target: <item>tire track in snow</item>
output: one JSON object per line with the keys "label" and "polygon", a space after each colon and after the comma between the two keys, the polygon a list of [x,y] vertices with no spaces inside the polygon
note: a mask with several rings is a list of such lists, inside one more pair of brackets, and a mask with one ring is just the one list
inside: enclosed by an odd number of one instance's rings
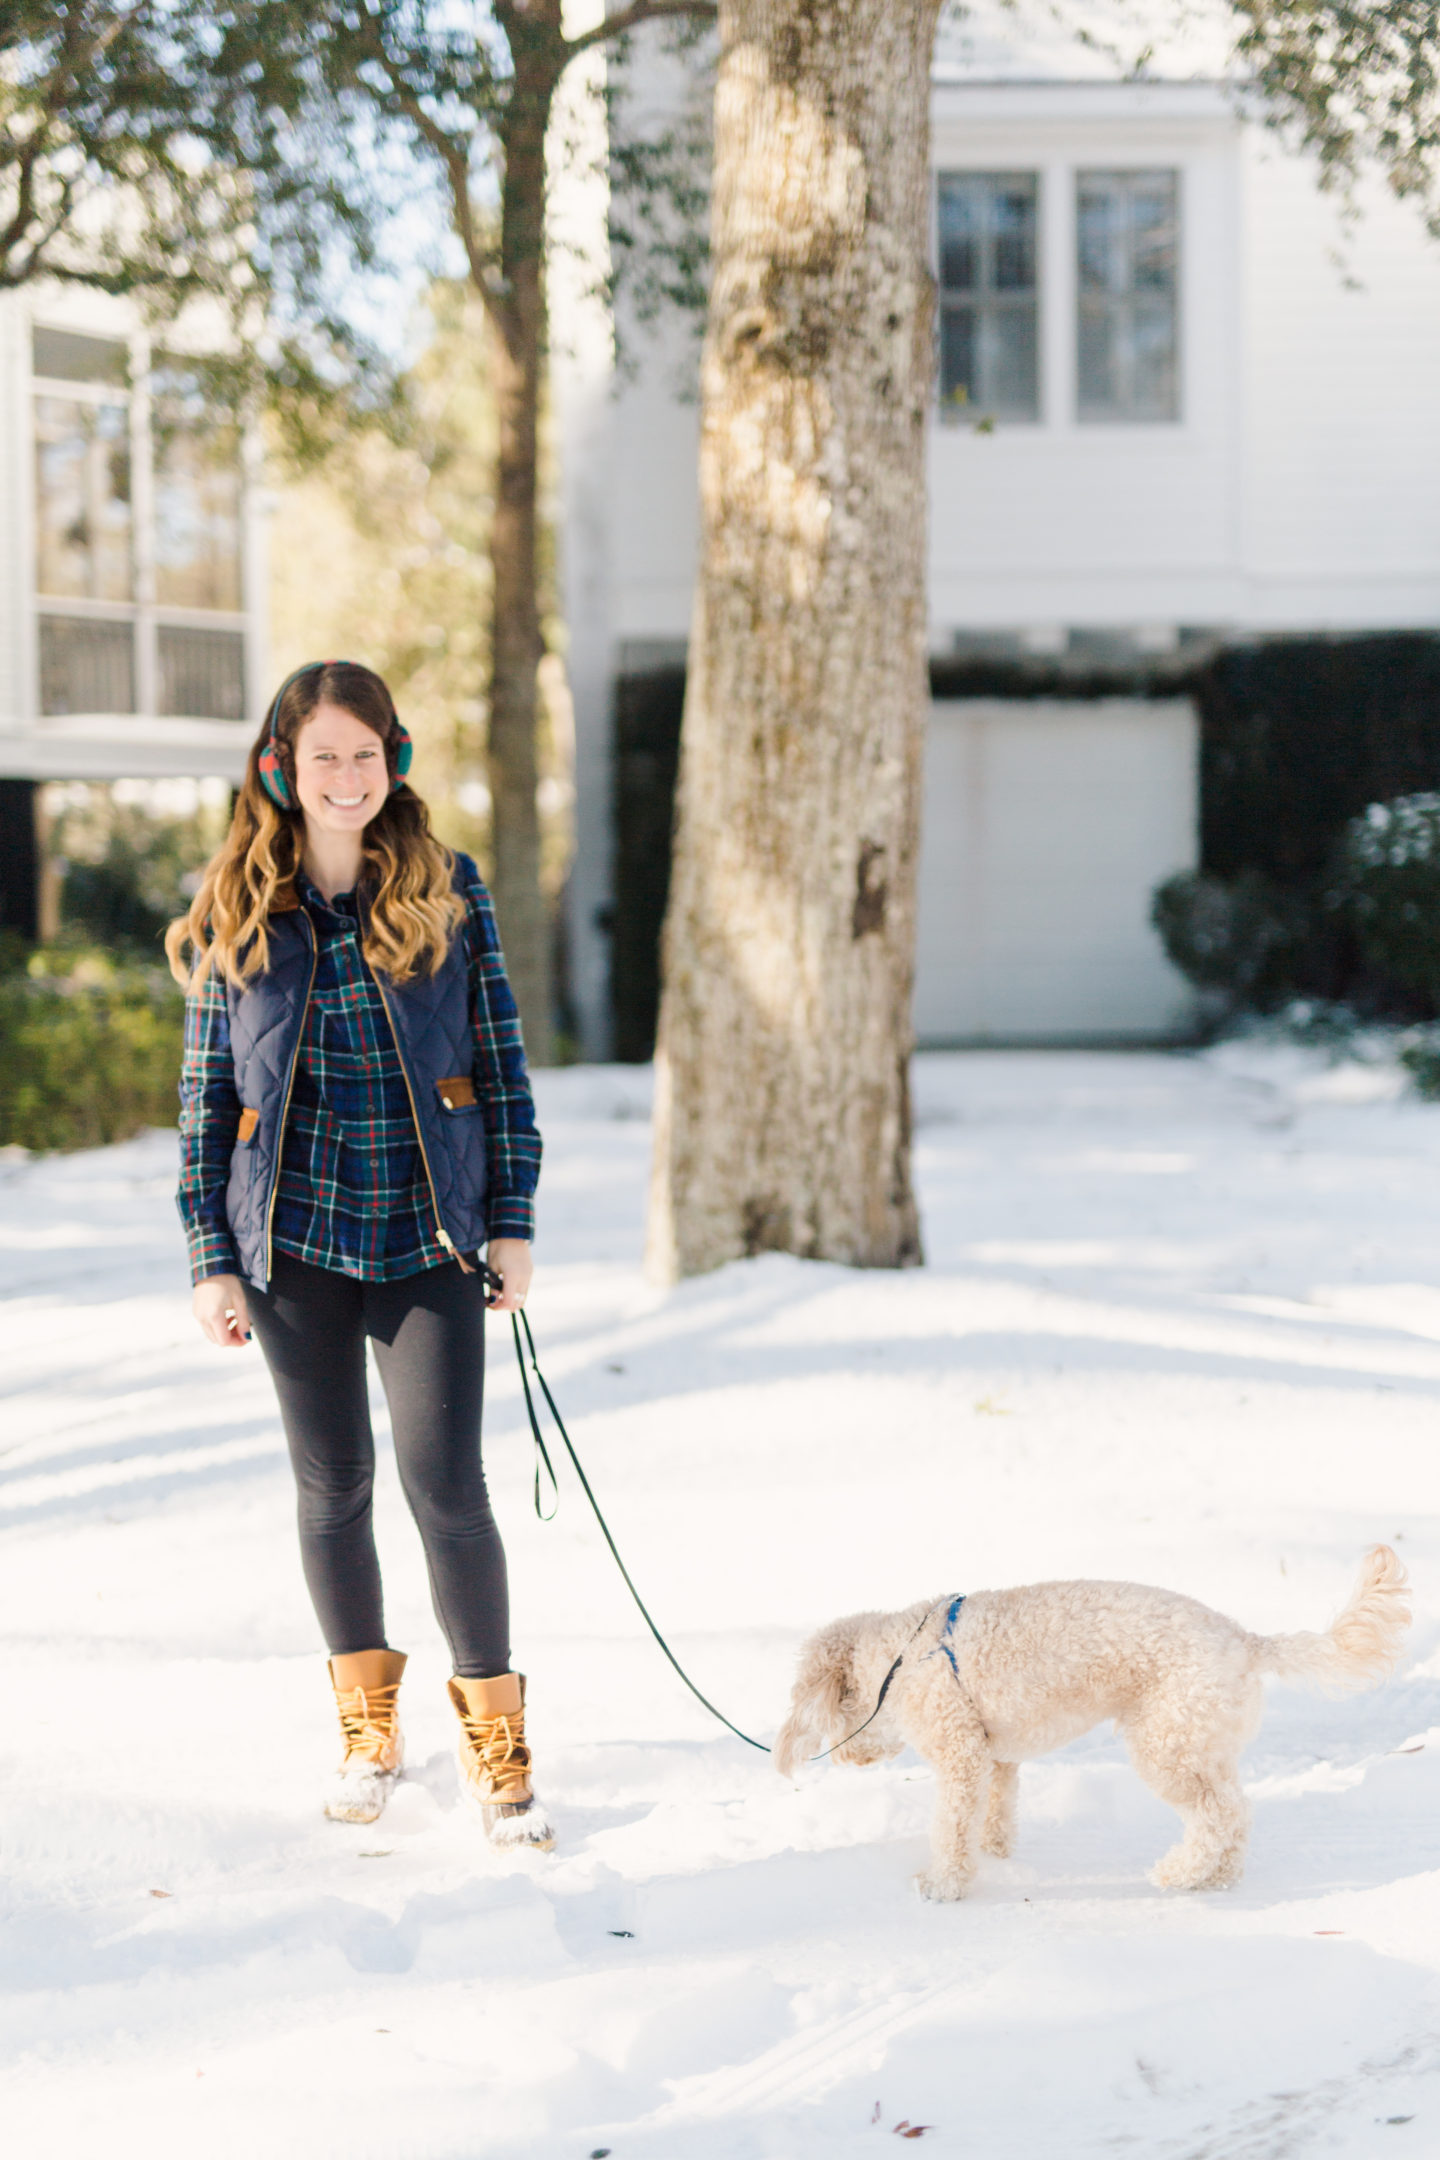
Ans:
{"label": "tire track in snow", "polygon": [[946,1980],[896,2003],[893,1997],[833,2017],[779,2044],[743,2067],[730,2066],[691,2080],[666,2104],[631,2127],[638,2129],[660,2129],[713,2120],[810,2098],[853,2068],[856,2048],[887,2039],[941,2003],[974,1992],[981,1980]]}

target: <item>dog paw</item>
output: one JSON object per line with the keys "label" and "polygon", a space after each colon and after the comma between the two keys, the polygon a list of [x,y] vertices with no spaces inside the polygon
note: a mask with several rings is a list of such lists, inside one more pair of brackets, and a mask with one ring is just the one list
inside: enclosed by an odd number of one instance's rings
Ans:
{"label": "dog paw", "polygon": [[991,1833],[985,1836],[980,1843],[983,1854],[1000,1859],[1009,1859],[1013,1852],[1013,1838],[1008,1835]]}
{"label": "dog paw", "polygon": [[1188,1892],[1213,1891],[1231,1888],[1239,1881],[1242,1869],[1238,1864],[1226,1863],[1217,1868],[1197,1870],[1193,1862],[1181,1864],[1163,1860],[1149,1871],[1149,1880],[1155,1887],[1165,1890]]}
{"label": "dog paw", "polygon": [[1161,1890],[1188,1891],[1200,1886],[1192,1868],[1186,1865],[1163,1860],[1149,1870],[1148,1879],[1153,1886]]}
{"label": "dog paw", "polygon": [[920,1896],[929,1901],[942,1902],[959,1901],[966,1894],[971,1878],[952,1872],[927,1871],[915,1876],[915,1883]]}

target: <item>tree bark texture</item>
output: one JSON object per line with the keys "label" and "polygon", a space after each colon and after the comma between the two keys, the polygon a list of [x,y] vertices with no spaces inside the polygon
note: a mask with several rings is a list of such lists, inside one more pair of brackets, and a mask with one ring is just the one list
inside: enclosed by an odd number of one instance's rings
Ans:
{"label": "tree bark texture", "polygon": [[722,0],[712,219],[712,289],[702,372],[702,546],[683,727],[673,877],[664,937],[648,1267],[666,1281],[770,1248],[867,1267],[916,1264],[922,1255],[910,1170],[909,1065],[919,796],[927,705],[924,438],[932,381],[932,288],[927,245],[930,69],[938,0]]}
{"label": "tree bark texture", "polygon": [[549,912],[541,882],[541,834],[537,795],[537,671],[543,652],[537,585],[537,449],[541,382],[547,344],[544,244],[546,133],[554,92],[567,57],[561,29],[559,0],[542,0],[528,20],[512,12],[506,23],[516,71],[504,128],[505,150],[500,209],[500,300],[492,311],[498,434],[496,490],[490,542],[493,584],[488,770],[492,807],[492,876],[498,925],[532,1063],[544,1065],[552,1060],[553,974]]}

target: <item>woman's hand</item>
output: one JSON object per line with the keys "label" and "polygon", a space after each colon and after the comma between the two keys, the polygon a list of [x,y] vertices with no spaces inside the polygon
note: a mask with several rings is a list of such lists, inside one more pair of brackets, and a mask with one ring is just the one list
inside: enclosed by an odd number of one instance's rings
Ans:
{"label": "woman's hand", "polygon": [[531,1247],[527,1240],[515,1238],[490,1239],[486,1252],[487,1265],[502,1279],[503,1289],[491,1302],[490,1309],[495,1312],[511,1313],[519,1309],[524,1303],[533,1276],[533,1261]]}
{"label": "woman's hand", "polygon": [[223,1274],[208,1278],[196,1286],[193,1293],[192,1308],[203,1333],[220,1347],[244,1347],[250,1335],[250,1322],[244,1288],[238,1276]]}

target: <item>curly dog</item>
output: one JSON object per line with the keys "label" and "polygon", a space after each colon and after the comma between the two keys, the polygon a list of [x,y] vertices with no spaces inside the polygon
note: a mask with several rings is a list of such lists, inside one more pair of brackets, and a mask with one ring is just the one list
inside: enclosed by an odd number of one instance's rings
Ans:
{"label": "curly dog", "polygon": [[[1241,1752],[1260,1727],[1264,1673],[1344,1693],[1375,1684],[1394,1669],[1410,1620],[1405,1570],[1391,1549],[1381,1544],[1369,1551],[1353,1596],[1327,1632],[1260,1637],[1187,1596],[1135,1584],[1082,1580],[984,1592],[891,1613],[861,1613],[830,1623],[804,1645],[789,1714],[775,1743],[775,1765],[786,1776],[817,1746],[832,1747],[837,1761],[863,1765],[894,1757],[907,1742],[933,1764],[938,1779],[930,1869],[917,1879],[923,1895],[944,1901],[964,1896],[981,1851],[1005,1858],[1012,1848],[1018,1763],[1061,1747],[1104,1720],[1114,1719],[1138,1774],[1182,1818],[1183,1836],[1152,1870],[1151,1881],[1168,1889],[1217,1889],[1236,1884],[1242,1874],[1250,1819],[1238,1772]],[[893,1668],[882,1706],[869,1720],[888,1668]]]}

